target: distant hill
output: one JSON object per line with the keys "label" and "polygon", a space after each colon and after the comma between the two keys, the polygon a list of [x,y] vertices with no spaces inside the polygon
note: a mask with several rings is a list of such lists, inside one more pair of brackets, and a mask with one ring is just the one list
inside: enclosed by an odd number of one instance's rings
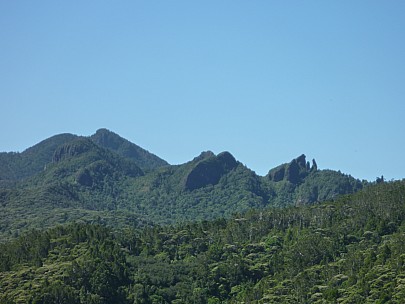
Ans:
{"label": "distant hill", "polygon": [[[35,175],[42,171],[52,161],[55,151],[58,147],[78,138],[79,136],[67,133],[53,136],[44,140],[20,153],[18,152],[0,152],[0,186],[12,183]],[[112,132],[106,129],[99,129],[90,138],[94,143],[103,148],[107,149],[133,161],[139,167],[146,171],[168,165],[168,163],[155,155]]]}
{"label": "distant hill", "polygon": [[21,153],[3,153],[0,169],[2,180],[0,184],[0,240],[11,238],[30,228],[42,228],[79,220],[86,222],[99,221],[113,227],[131,227],[152,224],[166,224],[205,220],[226,217],[252,209],[263,209],[269,206],[282,206],[312,204],[316,202],[335,199],[341,195],[355,192],[363,188],[363,183],[349,175],[330,170],[320,170],[314,160],[311,166],[304,155],[270,170],[266,176],[260,176],[235,159],[230,152],[222,152],[217,155],[210,151],[202,153],[189,162],[179,165],[169,165],[163,160],[106,129],[101,129],[89,138],[68,134],[54,136]]}

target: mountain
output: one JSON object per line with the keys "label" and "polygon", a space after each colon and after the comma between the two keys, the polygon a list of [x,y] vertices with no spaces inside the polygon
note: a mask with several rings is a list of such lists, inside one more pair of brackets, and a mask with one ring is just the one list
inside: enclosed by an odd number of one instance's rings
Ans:
{"label": "mountain", "polygon": [[17,181],[34,175],[42,171],[46,165],[51,161],[54,152],[57,147],[70,141],[78,137],[76,135],[68,134],[60,134],[49,138],[20,153],[16,152],[11,152],[7,153],[5,152],[0,153],[0,187],[2,183]]}
{"label": "mountain", "polygon": [[49,180],[49,183],[55,180],[61,181],[74,178],[75,183],[82,186],[96,188],[101,185],[103,186],[109,181],[116,181],[123,177],[136,177],[144,175],[143,171],[133,162],[119,156],[98,146],[87,138],[81,137],[62,145],[57,148],[54,153],[51,164],[35,179],[41,179],[41,182]]}
{"label": "mountain", "polygon": [[[0,303],[213,303],[404,303],[405,297],[405,181],[370,185],[357,193],[338,198],[332,202],[318,204],[250,211],[225,219],[180,224],[173,226],[157,226],[138,229],[122,229],[114,231],[99,224],[77,223],[56,227],[43,231],[31,231],[0,245]],[[189,164],[188,169],[197,167],[200,160]]]}
{"label": "mountain", "polygon": [[284,180],[286,180],[294,184],[300,183],[312,172],[317,170],[317,165],[314,159],[313,164],[311,169],[310,163],[306,161],[306,157],[304,154],[287,164],[283,164],[277,167],[270,170],[267,176],[271,181],[278,182]]}
{"label": "mountain", "polygon": [[[216,154],[209,151],[203,152],[192,160],[180,165],[170,165],[156,156],[105,129],[100,129],[94,135],[87,137],[65,134],[52,137],[21,153],[12,156],[24,161],[7,161],[8,153],[4,158],[0,170],[9,182],[4,179],[0,187],[0,241],[12,238],[24,231],[34,228],[51,227],[58,224],[80,221],[85,222],[98,222],[115,228],[132,227],[156,224],[169,224],[231,217],[235,213],[245,212],[251,209],[263,209],[269,206],[282,207],[292,205],[312,204],[321,201],[335,199],[340,195],[356,192],[363,187],[363,183],[353,177],[331,170],[319,170],[315,160],[310,166],[304,154],[287,163],[270,170],[266,176],[260,176],[235,159],[229,151]],[[21,164],[30,161],[35,163],[28,172]],[[15,168],[16,176],[11,176],[6,170],[11,167]]]}
{"label": "mountain", "polygon": [[207,157],[201,160],[188,174],[186,178],[185,185],[185,190],[193,190],[197,189],[202,188],[209,185],[214,185],[218,183],[221,177],[228,173],[237,167],[237,162],[233,156],[228,152],[224,152],[216,156],[212,153]]}
{"label": "mountain", "polygon": [[270,183],[277,194],[274,204],[282,206],[287,202],[293,201],[297,204],[305,204],[333,199],[342,194],[352,193],[362,189],[364,183],[357,179],[333,170],[319,170],[315,159],[312,160],[312,167],[306,159],[304,154],[292,160],[290,163],[286,163],[270,170],[265,179]]}
{"label": "mountain", "polygon": [[117,134],[106,129],[98,129],[95,134],[90,137],[96,144],[102,147],[110,150],[124,157],[132,160],[142,169],[146,171],[152,170],[163,166],[167,166],[168,164],[166,161],[153,154],[142,148],[121,137]]}
{"label": "mountain", "polygon": [[[52,160],[55,150],[60,146],[78,138],[79,136],[67,133],[53,136],[40,142],[32,147],[27,149],[21,153],[17,152],[4,152],[0,153],[0,186],[14,183],[14,182],[31,177],[41,172]],[[96,145],[114,152],[119,155],[129,159],[136,163],[136,165],[146,171],[168,165],[168,163],[155,155],[112,132],[106,129],[98,129],[95,134],[89,137]]]}
{"label": "mountain", "polygon": [[[19,182],[13,187],[7,187],[0,191],[0,223],[6,225],[1,230],[9,237],[22,230],[33,228],[49,227],[54,225],[77,220],[94,220],[101,217],[113,223],[124,217],[119,211],[115,212],[116,200],[119,194],[121,182],[126,179],[136,178],[145,175],[143,171],[133,162],[96,145],[93,141],[85,137],[74,137],[76,138],[60,146],[54,151],[52,159],[40,173]],[[126,215],[125,220],[133,218],[135,213]]]}

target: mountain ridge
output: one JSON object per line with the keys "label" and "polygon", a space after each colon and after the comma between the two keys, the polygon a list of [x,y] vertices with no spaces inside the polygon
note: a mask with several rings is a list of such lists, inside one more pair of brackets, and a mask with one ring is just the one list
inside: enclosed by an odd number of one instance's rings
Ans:
{"label": "mountain ridge", "polygon": [[[102,219],[107,225],[121,227],[142,225],[142,223],[169,224],[187,221],[199,221],[231,216],[235,213],[275,206],[279,207],[303,204],[312,204],[320,201],[334,199],[340,195],[356,192],[364,186],[362,182],[350,176],[331,170],[320,170],[314,160],[311,167],[304,154],[291,161],[270,170],[266,176],[260,176],[237,160],[228,152],[214,153],[210,151],[203,152],[190,161],[179,165],[170,165],[153,154],[133,144],[114,133],[105,129],[99,129],[94,135],[86,137],[69,134],[58,135],[42,142],[30,149],[31,160],[39,159],[39,162],[29,176],[8,182],[3,179],[0,183],[0,240],[32,228],[47,227],[80,219],[86,222]],[[17,171],[21,163],[3,162],[0,171],[3,172],[4,165],[13,165]],[[44,159],[50,159],[44,165]],[[57,139],[58,146],[52,139]],[[143,150],[133,150],[137,147]]]}
{"label": "mountain ridge", "polygon": [[0,182],[8,180],[13,181],[20,180],[31,176],[41,171],[47,163],[51,162],[52,157],[55,149],[60,145],[70,141],[77,137],[77,135],[66,133],[56,135],[52,136],[26,149],[22,152],[0,152]]}
{"label": "mountain ridge", "polygon": [[168,162],[160,158],[154,154],[123,138],[117,134],[105,128],[101,128],[96,131],[96,133],[90,136],[91,140],[100,146],[108,149],[124,157],[135,161],[140,168],[147,171],[155,169],[159,167],[165,166],[170,164]]}
{"label": "mountain ridge", "polygon": [[[13,183],[32,176],[42,171],[48,164],[52,163],[55,151],[59,147],[72,141],[79,138],[88,138],[100,147],[105,148],[135,162],[138,166],[144,170],[150,170],[162,166],[170,165],[166,161],[138,146],[121,137],[117,134],[106,129],[102,128],[97,130],[95,134],[88,136],[80,136],[69,133],[58,134],[50,137],[26,149],[22,152],[0,152],[0,185]],[[112,142],[116,146],[111,146]]]}

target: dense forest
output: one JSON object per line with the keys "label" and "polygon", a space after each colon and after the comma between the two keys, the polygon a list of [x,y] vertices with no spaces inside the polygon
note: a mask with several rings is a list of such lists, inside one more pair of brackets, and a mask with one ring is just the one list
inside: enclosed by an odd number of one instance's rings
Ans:
{"label": "dense forest", "polygon": [[180,223],[175,225],[156,225],[139,228],[120,228],[106,227],[100,223],[89,223],[79,222],[57,226],[46,230],[31,230],[0,245],[0,303],[405,303],[405,181],[374,183],[355,193],[337,198],[328,202],[288,206],[283,208],[268,206],[261,210],[241,212],[227,219],[223,218]]}

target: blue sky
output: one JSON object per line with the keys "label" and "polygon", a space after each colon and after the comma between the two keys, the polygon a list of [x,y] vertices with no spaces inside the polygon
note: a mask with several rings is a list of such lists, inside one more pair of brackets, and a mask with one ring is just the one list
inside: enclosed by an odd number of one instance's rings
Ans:
{"label": "blue sky", "polygon": [[310,159],[315,158],[319,168],[340,170],[357,178],[372,180],[382,175],[389,179],[405,178],[405,1],[351,1],[0,1],[0,98],[1,114],[0,151],[21,151],[50,136],[64,132],[91,136],[98,128],[106,127],[174,164],[186,162],[205,149],[218,153],[227,149],[240,161],[261,175],[281,163],[287,162],[303,153]]}

